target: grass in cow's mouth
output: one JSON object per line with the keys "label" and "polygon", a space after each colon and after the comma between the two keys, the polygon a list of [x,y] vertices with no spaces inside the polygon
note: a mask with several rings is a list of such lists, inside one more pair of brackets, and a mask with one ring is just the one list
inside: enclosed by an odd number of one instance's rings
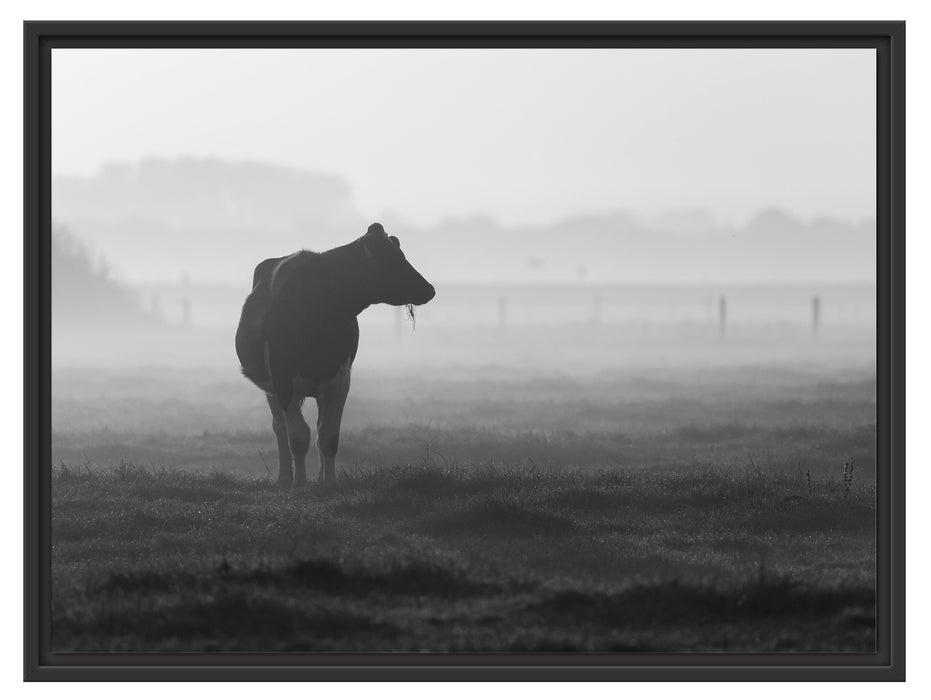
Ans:
{"label": "grass in cow's mouth", "polygon": [[415,329],[416,325],[415,312],[415,306],[412,304],[407,304],[406,307],[408,319],[411,321],[412,329]]}

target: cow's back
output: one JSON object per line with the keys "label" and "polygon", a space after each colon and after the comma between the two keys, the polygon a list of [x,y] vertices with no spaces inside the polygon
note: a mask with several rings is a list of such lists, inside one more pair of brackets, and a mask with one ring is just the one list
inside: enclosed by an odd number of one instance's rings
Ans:
{"label": "cow's back", "polygon": [[265,340],[263,332],[264,319],[268,309],[271,292],[271,279],[275,269],[284,257],[266,259],[255,268],[253,279],[253,287],[244,304],[236,334],[235,343],[236,350],[244,375],[259,386],[267,384],[269,379],[265,359]]}

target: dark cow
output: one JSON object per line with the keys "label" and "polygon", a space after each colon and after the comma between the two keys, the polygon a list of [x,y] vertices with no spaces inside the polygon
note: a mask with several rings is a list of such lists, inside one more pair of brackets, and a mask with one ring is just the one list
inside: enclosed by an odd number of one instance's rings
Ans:
{"label": "dark cow", "polygon": [[252,290],[243,307],[235,342],[243,374],[266,393],[279,450],[279,486],[296,487],[306,483],[306,458],[312,433],[300,411],[305,397],[315,397],[318,408],[318,446],[321,480],[333,480],[342,412],[349,391],[351,366],[356,355],[359,337],[358,314],[371,304],[384,303],[397,306],[426,304],[435,296],[434,287],[406,260],[397,237],[387,235],[381,224],[374,223],[364,236],[346,245],[321,253],[303,250],[287,257],[266,259],[255,268]]}

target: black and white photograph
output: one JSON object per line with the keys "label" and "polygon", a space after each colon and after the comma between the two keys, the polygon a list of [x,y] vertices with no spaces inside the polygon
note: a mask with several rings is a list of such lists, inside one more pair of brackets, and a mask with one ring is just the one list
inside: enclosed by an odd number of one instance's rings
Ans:
{"label": "black and white photograph", "polygon": [[50,490],[50,648],[53,653],[535,653],[874,654],[877,648],[877,54],[872,48],[203,48],[52,48],[51,53],[51,396]]}

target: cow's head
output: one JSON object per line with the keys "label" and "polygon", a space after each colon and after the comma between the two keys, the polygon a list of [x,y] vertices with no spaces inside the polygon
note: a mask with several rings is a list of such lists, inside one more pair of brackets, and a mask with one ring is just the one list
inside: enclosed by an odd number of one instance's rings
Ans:
{"label": "cow's head", "polygon": [[386,233],[381,224],[373,223],[361,240],[368,271],[367,281],[374,296],[374,303],[385,303],[396,306],[407,305],[423,305],[435,297],[435,289],[408,261],[401,249],[399,239]]}

